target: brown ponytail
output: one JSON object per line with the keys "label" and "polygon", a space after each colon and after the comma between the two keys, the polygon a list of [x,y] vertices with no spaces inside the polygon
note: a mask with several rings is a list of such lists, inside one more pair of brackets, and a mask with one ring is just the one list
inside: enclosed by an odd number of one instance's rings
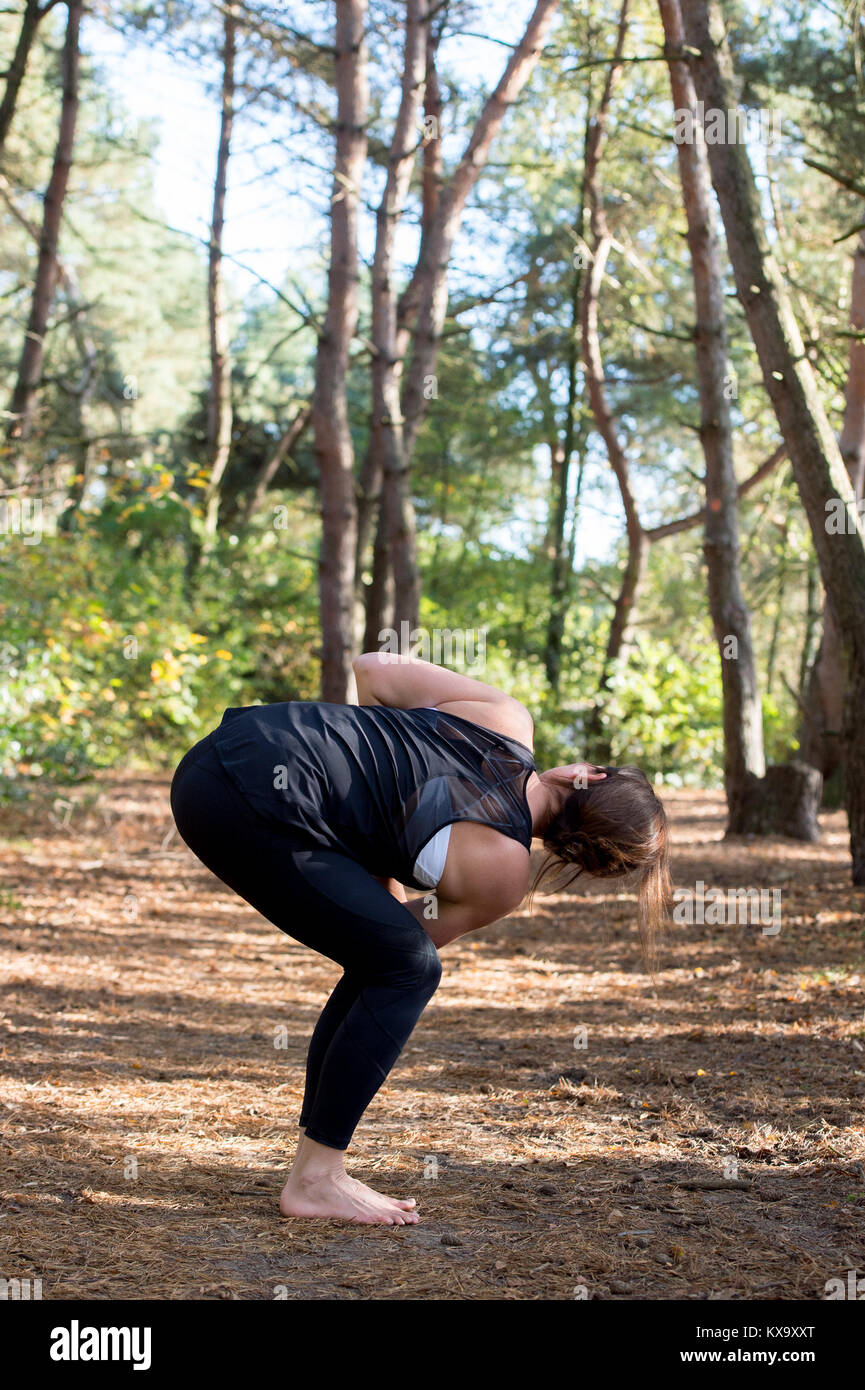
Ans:
{"label": "brown ponytail", "polygon": [[[531,883],[530,900],[541,884],[548,892],[568,885],[584,872],[595,878],[626,877],[636,887],[638,902],[638,926],[643,958],[652,974],[656,966],[658,936],[671,901],[667,815],[643,772],[634,766],[607,769],[607,778],[571,792],[544,832],[543,843],[548,852]],[[562,880],[561,871],[572,867],[573,871]]]}

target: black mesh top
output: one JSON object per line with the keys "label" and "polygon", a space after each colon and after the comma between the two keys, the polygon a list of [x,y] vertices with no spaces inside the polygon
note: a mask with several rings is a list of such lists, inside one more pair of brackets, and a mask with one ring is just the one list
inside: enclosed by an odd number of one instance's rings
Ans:
{"label": "black mesh top", "polygon": [[345,853],[375,873],[421,889],[425,886],[414,877],[414,863],[426,843],[444,826],[461,820],[486,824],[530,848],[533,822],[524,791],[535,762],[529,747],[461,717],[430,708],[400,709],[304,702],[228,708],[214,736],[214,745],[223,767],[250,806],[267,819],[293,829],[303,840]]}

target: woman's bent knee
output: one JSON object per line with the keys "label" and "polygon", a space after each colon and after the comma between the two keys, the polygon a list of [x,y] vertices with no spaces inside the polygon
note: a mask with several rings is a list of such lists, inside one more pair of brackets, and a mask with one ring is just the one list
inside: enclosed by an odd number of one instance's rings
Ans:
{"label": "woman's bent knee", "polygon": [[437,949],[425,932],[421,932],[416,942],[412,943],[409,949],[402,948],[397,951],[390,951],[367,975],[367,979],[420,997],[425,1003],[435,991],[441,981],[442,967]]}
{"label": "woman's bent knee", "polygon": [[424,934],[424,941],[419,945],[418,960],[418,989],[428,998],[432,996],[441,981],[442,971],[442,963],[437,949],[431,939]]}

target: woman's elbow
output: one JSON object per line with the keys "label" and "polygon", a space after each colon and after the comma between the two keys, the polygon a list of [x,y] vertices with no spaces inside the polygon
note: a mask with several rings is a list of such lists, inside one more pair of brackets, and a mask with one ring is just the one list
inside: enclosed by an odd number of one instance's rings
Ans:
{"label": "woman's elbow", "polygon": [[380,660],[381,653],[373,651],[362,653],[353,659],[352,668],[354,673],[359,703],[363,705],[374,705],[386,703],[386,694],[382,688],[382,664]]}

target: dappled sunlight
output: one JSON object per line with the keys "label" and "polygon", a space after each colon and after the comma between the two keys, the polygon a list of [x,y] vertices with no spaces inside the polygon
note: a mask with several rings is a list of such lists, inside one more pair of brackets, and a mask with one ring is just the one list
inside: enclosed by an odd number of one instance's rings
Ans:
{"label": "dappled sunlight", "polygon": [[[703,828],[723,826],[721,798],[692,792],[671,798],[677,840],[676,883],[686,883],[692,869],[710,883],[783,882],[781,931],[772,938],[749,926],[670,926],[654,982],[640,966],[632,893],[587,879],[445,949],[443,980],[388,1082],[360,1125],[350,1164],[359,1175],[419,1198],[422,1225],[394,1232],[280,1221],[275,1204],[295,1138],[307,1041],[338,968],[280,934],[208,874],[185,850],[161,850],[167,824],[166,784],[104,777],[85,826],[60,831],[42,806],[1,812],[14,837],[0,854],[15,901],[3,907],[5,1168],[1,1231],[43,1276],[47,1297],[271,1297],[273,1284],[287,1282],[298,1296],[438,1297],[571,1298],[574,1283],[588,1280],[599,1296],[815,1298],[838,1267],[865,1266],[860,1211],[865,1198],[864,894],[847,886],[839,815],[828,816],[822,844],[705,842]],[[382,1240],[399,1240],[399,1271],[381,1262]]]}

